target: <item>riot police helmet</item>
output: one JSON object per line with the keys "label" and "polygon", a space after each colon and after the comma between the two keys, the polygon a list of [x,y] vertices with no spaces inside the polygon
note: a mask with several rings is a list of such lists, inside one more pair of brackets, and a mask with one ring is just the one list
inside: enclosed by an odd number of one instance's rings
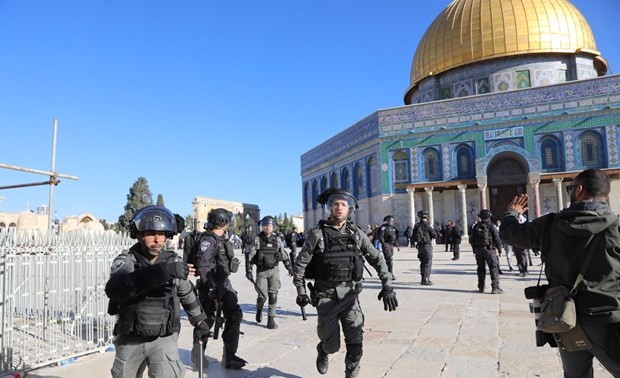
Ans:
{"label": "riot police helmet", "polygon": [[317,198],[317,203],[321,204],[326,212],[326,213],[330,214],[332,205],[335,200],[345,200],[349,209],[348,216],[350,217],[358,207],[357,199],[349,192],[347,190],[334,188],[330,188],[321,193]]}
{"label": "riot police helmet", "polygon": [[138,233],[148,231],[164,231],[167,238],[172,238],[179,230],[179,216],[175,215],[168,209],[162,206],[151,205],[138,210],[134,215],[129,223],[129,229],[130,237],[136,239],[138,238]]}
{"label": "riot police helmet", "polygon": [[225,209],[221,208],[217,208],[212,210],[208,214],[207,219],[207,223],[205,224],[205,228],[211,228],[218,227],[216,228],[222,227],[229,224],[232,218],[232,213]]}
{"label": "riot police helmet", "polygon": [[395,222],[394,217],[391,215],[386,215],[388,216],[384,217],[383,221],[387,224],[391,226],[393,226]]}
{"label": "riot police helmet", "polygon": [[481,219],[490,219],[492,216],[492,214],[490,210],[486,209],[482,209],[478,215]]}
{"label": "riot police helmet", "polygon": [[429,217],[429,212],[425,210],[422,210],[417,212],[417,216],[421,219],[428,219]]}
{"label": "riot police helmet", "polygon": [[274,228],[276,225],[276,221],[274,217],[270,216],[264,216],[260,221],[260,226],[263,227],[267,226],[268,225],[272,225]]}

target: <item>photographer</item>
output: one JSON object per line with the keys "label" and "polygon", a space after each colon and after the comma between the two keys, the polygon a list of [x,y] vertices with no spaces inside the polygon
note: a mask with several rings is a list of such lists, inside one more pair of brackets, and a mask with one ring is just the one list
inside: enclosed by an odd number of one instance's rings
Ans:
{"label": "photographer", "polygon": [[583,278],[579,283],[573,296],[577,314],[577,322],[592,345],[590,349],[568,352],[559,347],[565,377],[593,377],[592,360],[595,356],[614,377],[620,376],[620,284],[620,229],[618,216],[612,212],[607,202],[610,191],[610,179],[606,173],[597,169],[588,169],[578,174],[567,188],[570,196],[570,206],[557,214],[549,214],[535,219],[531,222],[520,224],[517,217],[528,209],[527,205],[529,197],[525,194],[517,196],[510,202],[501,224],[500,237],[508,243],[523,248],[536,248],[542,246],[541,257],[545,265],[545,274],[551,288],[559,286],[572,287],[584,265]]}

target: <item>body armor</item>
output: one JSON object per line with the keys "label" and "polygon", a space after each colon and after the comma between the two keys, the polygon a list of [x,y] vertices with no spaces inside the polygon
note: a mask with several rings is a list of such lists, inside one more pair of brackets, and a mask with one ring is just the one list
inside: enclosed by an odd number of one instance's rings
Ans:
{"label": "body armor", "polygon": [[279,259],[277,238],[273,234],[269,239],[264,235],[259,235],[258,240],[257,253],[255,257],[255,263],[259,270],[265,270],[274,268],[278,263]]}
{"label": "body armor", "polygon": [[386,243],[394,243],[396,240],[396,228],[393,226],[387,225],[386,228],[386,232],[384,236],[384,239]]}
{"label": "body armor", "polygon": [[359,234],[353,230],[347,225],[345,232],[341,233],[337,230],[327,227],[321,226],[324,240],[324,249],[315,252],[306,272],[307,278],[337,282],[356,281],[362,280],[364,260],[358,246],[359,240]]}
{"label": "body armor", "polygon": [[[158,337],[167,336],[180,331],[180,316],[178,311],[180,302],[176,292],[176,286],[172,280],[159,288],[148,293],[148,296],[140,297],[134,301],[120,305],[118,309],[119,318],[114,331],[115,336],[117,334],[141,338]],[[136,270],[144,268],[150,265],[143,256],[130,252],[135,257],[136,262],[135,266]],[[163,263],[173,262],[178,256],[173,252],[169,251],[165,251],[161,253],[165,254]]]}
{"label": "body armor", "polygon": [[222,277],[224,278],[232,273],[237,272],[239,265],[239,260],[234,257],[234,251],[232,246],[229,241],[217,235],[210,230],[206,230],[203,235],[213,237],[217,244],[216,247],[215,257],[213,263],[216,265],[213,267],[209,267],[211,271],[215,273],[217,277]]}

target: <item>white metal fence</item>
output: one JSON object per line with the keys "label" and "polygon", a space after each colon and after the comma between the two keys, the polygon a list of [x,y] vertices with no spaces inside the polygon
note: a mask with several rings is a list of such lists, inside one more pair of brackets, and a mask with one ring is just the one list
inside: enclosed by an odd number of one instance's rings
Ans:
{"label": "white metal fence", "polygon": [[30,231],[19,231],[14,228],[0,229],[0,371],[27,370],[57,362],[64,359],[103,349],[112,343],[112,331],[115,319],[107,313],[107,299],[104,288],[109,276],[111,262],[122,250],[130,247],[134,242],[128,236],[110,232],[102,233],[80,231],[58,234]]}

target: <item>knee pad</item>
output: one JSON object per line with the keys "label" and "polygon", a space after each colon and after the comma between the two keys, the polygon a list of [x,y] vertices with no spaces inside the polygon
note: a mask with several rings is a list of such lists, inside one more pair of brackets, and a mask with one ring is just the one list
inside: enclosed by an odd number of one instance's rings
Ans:
{"label": "knee pad", "polygon": [[277,302],[277,293],[270,293],[268,294],[269,298],[269,304],[272,305],[276,304]]}
{"label": "knee pad", "polygon": [[363,354],[363,350],[362,345],[361,343],[357,344],[346,344],[347,354],[346,352],[346,357],[352,362],[356,362],[360,360]]}

